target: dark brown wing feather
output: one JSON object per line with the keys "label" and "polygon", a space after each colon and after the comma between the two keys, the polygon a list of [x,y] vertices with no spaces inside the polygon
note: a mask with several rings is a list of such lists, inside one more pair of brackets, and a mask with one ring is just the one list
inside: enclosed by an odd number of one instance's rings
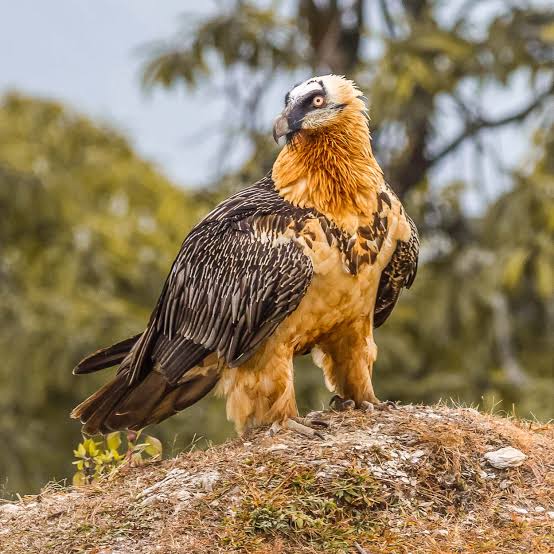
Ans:
{"label": "dark brown wing feather", "polygon": [[121,363],[141,336],[141,333],[117,343],[111,346],[100,350],[88,356],[79,362],[72,372],[75,374],[85,374],[101,370]]}
{"label": "dark brown wing feather", "polygon": [[161,371],[171,383],[176,383],[185,372],[213,351],[230,366],[236,366],[247,360],[286,316],[296,309],[311,281],[313,270],[310,260],[295,242],[272,242],[292,223],[310,215],[309,211],[296,208],[284,201],[275,191],[271,179],[266,178],[255,185],[235,194],[210,213],[187,237],[173,266],[150,322],[129,364],[129,382],[139,380],[150,370],[152,361],[158,362]]}
{"label": "dark brown wing feather", "polygon": [[406,215],[411,228],[411,235],[408,242],[399,241],[395,251],[389,263],[382,272],[378,289],[376,305],[374,315],[374,326],[378,327],[384,323],[391,313],[396,303],[403,288],[410,288],[415,278],[417,271],[419,248],[419,239],[417,229],[414,222]]}
{"label": "dark brown wing feather", "polygon": [[296,309],[310,284],[313,272],[311,261],[294,241],[275,240],[290,226],[315,215],[308,210],[299,209],[286,202],[275,192],[270,176],[234,195],[220,205],[192,230],[183,243],[144,334],[124,342],[129,352],[122,360],[120,344],[101,351],[78,365],[79,372],[92,371],[121,362],[117,377],[76,408],[71,414],[85,423],[84,431],[92,434],[123,428],[139,428],[149,423],[157,422],[190,405],[206,394],[217,383],[218,371],[211,366],[202,374],[187,378],[187,372],[200,364],[212,354],[232,367],[245,362],[287,315]]}

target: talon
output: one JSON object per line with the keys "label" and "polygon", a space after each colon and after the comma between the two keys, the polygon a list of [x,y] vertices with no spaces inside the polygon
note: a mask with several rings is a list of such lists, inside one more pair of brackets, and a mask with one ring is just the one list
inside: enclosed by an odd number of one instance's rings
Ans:
{"label": "talon", "polygon": [[394,402],[389,400],[385,401],[380,402],[374,406],[375,409],[380,410],[398,409],[398,405]]}
{"label": "talon", "polygon": [[275,436],[282,428],[281,424],[279,422],[275,421],[276,422],[273,422],[269,430],[269,435],[271,436]]}
{"label": "talon", "polygon": [[338,404],[343,402],[344,401],[340,396],[335,394],[336,395],[333,395],[329,402],[329,407],[333,408],[335,406]]}
{"label": "talon", "polygon": [[344,411],[351,410],[355,408],[356,406],[355,401],[350,399],[343,401],[341,408]]}
{"label": "talon", "polygon": [[302,418],[288,418],[284,423],[283,427],[309,437],[312,438],[317,437],[323,439],[325,438],[323,434],[319,431],[305,424],[305,423],[309,423],[305,421],[301,423],[298,419],[302,421]]}
{"label": "talon", "polygon": [[372,413],[375,409],[375,406],[370,402],[366,401],[362,401],[360,404],[360,409],[364,412],[368,413]]}
{"label": "talon", "polygon": [[353,409],[356,407],[354,400],[348,399],[344,399],[338,395],[334,395],[331,399],[329,404],[331,408],[337,411],[345,411]]}

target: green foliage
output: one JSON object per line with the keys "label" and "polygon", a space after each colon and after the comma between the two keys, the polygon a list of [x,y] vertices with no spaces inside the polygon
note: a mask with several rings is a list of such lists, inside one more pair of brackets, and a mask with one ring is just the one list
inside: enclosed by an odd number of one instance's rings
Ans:
{"label": "green foliage", "polygon": [[[422,266],[412,292],[404,296],[398,312],[379,333],[381,363],[388,375],[384,383],[385,395],[397,396],[406,401],[415,394],[425,400],[448,395],[469,402],[503,401],[503,408],[509,410],[514,402],[519,413],[548,419],[553,416],[551,399],[554,394],[552,379],[552,362],[554,350],[548,331],[553,325],[552,301],[553,295],[554,237],[552,188],[554,175],[544,167],[552,155],[552,141],[548,132],[537,136],[537,164],[526,176],[516,175],[513,189],[499,196],[481,218],[466,218],[466,237],[462,243],[448,238],[446,245]],[[433,240],[446,239],[444,234],[438,229],[424,237],[424,250]],[[401,381],[412,380],[409,392],[401,392]],[[394,367],[404,368],[401,372],[393,372]]]}
{"label": "green foliage", "polygon": [[186,37],[185,48],[177,49],[173,47],[174,40],[155,43],[147,51],[153,50],[154,55],[145,68],[143,78],[145,86],[151,86],[158,83],[168,87],[179,80],[192,87],[214,70],[208,60],[218,57],[225,66],[244,66],[254,69],[263,66],[268,72],[283,69],[292,69],[298,62],[298,57],[303,48],[304,39],[296,30],[293,19],[275,11],[275,3],[270,7],[261,6],[253,2],[241,2],[236,2],[229,10],[221,10],[212,18],[206,20],[190,17],[184,18],[177,42],[181,43],[181,38]]}
{"label": "green foliage", "polygon": [[[382,398],[429,402],[447,398],[488,405],[499,400],[508,411],[514,402],[519,416],[553,417],[552,359],[554,235],[554,130],[552,117],[537,118],[536,143],[529,148],[528,162],[511,176],[508,189],[488,199],[482,192],[499,188],[487,179],[432,182],[428,175],[443,163],[460,163],[451,157],[462,145],[472,145],[491,161],[495,155],[478,141],[484,136],[496,147],[496,132],[507,124],[521,125],[553,103],[554,14],[543,5],[465,1],[458,9],[437,0],[413,2],[346,3],[297,0],[293,3],[240,1],[204,19],[191,19],[173,42],[161,42],[148,51],[143,80],[149,86],[182,84],[194,88],[225,82],[234,128],[226,128],[235,143],[246,137],[252,145],[252,154],[238,170],[223,176],[207,190],[193,193],[176,188],[150,164],[136,156],[126,139],[112,129],[94,123],[57,103],[10,93],[0,101],[0,213],[0,268],[0,389],[0,438],[7,454],[0,457],[0,484],[12,492],[36,491],[43,482],[71,475],[69,449],[80,439],[79,424],[68,420],[69,410],[111,376],[110,371],[77,379],[69,371],[83,355],[142,330],[184,235],[204,212],[232,190],[256,180],[270,168],[276,152],[270,136],[267,112],[271,90],[329,70],[354,77],[370,99],[374,148],[390,182],[399,192],[422,232],[422,257],[414,287],[402,297],[391,318],[377,333],[379,357],[374,375],[377,392]],[[183,449],[199,433],[217,442],[232,434],[221,401],[207,399],[156,428],[171,454]],[[305,357],[296,361],[296,388],[300,410],[320,408],[329,400],[320,371]],[[499,119],[491,118],[480,102],[481,94],[517,79],[528,82],[529,99],[516,98]],[[293,515],[275,516],[271,507],[259,505],[259,522],[278,521],[290,527]],[[468,215],[463,203],[469,192],[478,197],[480,210]],[[455,122],[456,136],[441,133],[446,112]],[[318,520],[310,508],[301,507],[301,521]],[[482,10],[494,3],[497,7],[481,18]],[[102,452],[113,450],[104,444],[96,447]]]}
{"label": "green foliage", "polygon": [[[15,493],[36,490],[42,483],[71,475],[70,450],[80,435],[80,424],[67,417],[72,408],[111,376],[110,371],[81,378],[73,377],[70,370],[84,355],[140,331],[145,325],[182,239],[199,216],[198,206],[187,193],[171,185],[153,166],[137,157],[123,137],[107,127],[101,127],[57,103],[11,94],[0,100],[0,213],[8,215],[0,219],[0,349],[3,355],[0,367],[0,439],[7,447],[5,456],[0,456],[0,485]],[[175,421],[160,429],[160,437],[180,450],[200,431],[220,440],[228,433],[223,410],[212,410],[210,402],[188,413],[184,422]]]}
{"label": "green foliage", "polygon": [[[269,486],[260,493],[244,498],[234,518],[228,522],[227,534],[235,545],[246,545],[258,535],[273,536],[283,536],[300,540],[309,540],[311,545],[323,548],[325,552],[343,552],[353,540],[365,533],[374,532],[373,511],[383,503],[384,499],[382,487],[366,470],[352,468],[348,468],[328,480],[316,476],[313,469],[299,468],[293,476],[285,477],[282,482],[274,487]],[[395,501],[391,497],[388,502]]]}
{"label": "green foliage", "polygon": [[76,459],[73,463],[78,471],[73,476],[73,485],[85,485],[97,481],[100,477],[109,475],[126,461],[134,465],[140,465],[149,459],[159,459],[162,455],[162,443],[155,437],[147,435],[142,443],[137,443],[140,433],[127,434],[127,443],[126,450],[119,452],[122,445],[121,432],[113,432],[98,440],[91,438],[84,438],[73,452]]}

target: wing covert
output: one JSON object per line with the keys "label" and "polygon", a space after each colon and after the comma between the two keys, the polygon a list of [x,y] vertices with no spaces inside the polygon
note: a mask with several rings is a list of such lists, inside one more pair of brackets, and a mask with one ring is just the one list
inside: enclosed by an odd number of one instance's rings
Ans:
{"label": "wing covert", "polygon": [[306,210],[297,209],[283,201],[275,191],[262,182],[234,195],[220,205],[195,227],[186,238],[174,263],[150,322],[130,363],[130,380],[136,379],[154,364],[173,383],[177,382],[187,370],[196,365],[210,353],[215,352],[231,367],[239,365],[247,360],[287,315],[296,309],[311,282],[313,271],[311,260],[293,239],[283,234],[289,225],[310,215]]}
{"label": "wing covert", "polygon": [[411,233],[408,242],[398,241],[396,249],[389,263],[382,272],[378,289],[374,317],[374,326],[378,327],[384,323],[391,313],[396,303],[403,288],[410,288],[415,278],[417,271],[419,248],[419,239],[417,229],[414,222],[406,215],[411,229]]}

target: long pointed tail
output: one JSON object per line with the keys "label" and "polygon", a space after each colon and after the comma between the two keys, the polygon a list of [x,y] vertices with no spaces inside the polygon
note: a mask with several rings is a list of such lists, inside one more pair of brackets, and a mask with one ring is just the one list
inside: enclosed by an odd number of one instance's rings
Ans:
{"label": "long pointed tail", "polygon": [[187,381],[179,384],[171,384],[164,375],[152,369],[140,382],[129,383],[128,372],[124,370],[119,372],[113,379],[71,411],[71,417],[79,420],[84,424],[83,432],[89,435],[127,429],[137,430],[151,424],[160,422],[195,403],[213,389],[219,378],[219,369],[217,364],[208,364],[191,369],[187,376]]}
{"label": "long pointed tail", "polygon": [[141,336],[142,332],[106,348],[100,350],[86,357],[74,368],[73,373],[75,375],[95,372],[121,363]]}

